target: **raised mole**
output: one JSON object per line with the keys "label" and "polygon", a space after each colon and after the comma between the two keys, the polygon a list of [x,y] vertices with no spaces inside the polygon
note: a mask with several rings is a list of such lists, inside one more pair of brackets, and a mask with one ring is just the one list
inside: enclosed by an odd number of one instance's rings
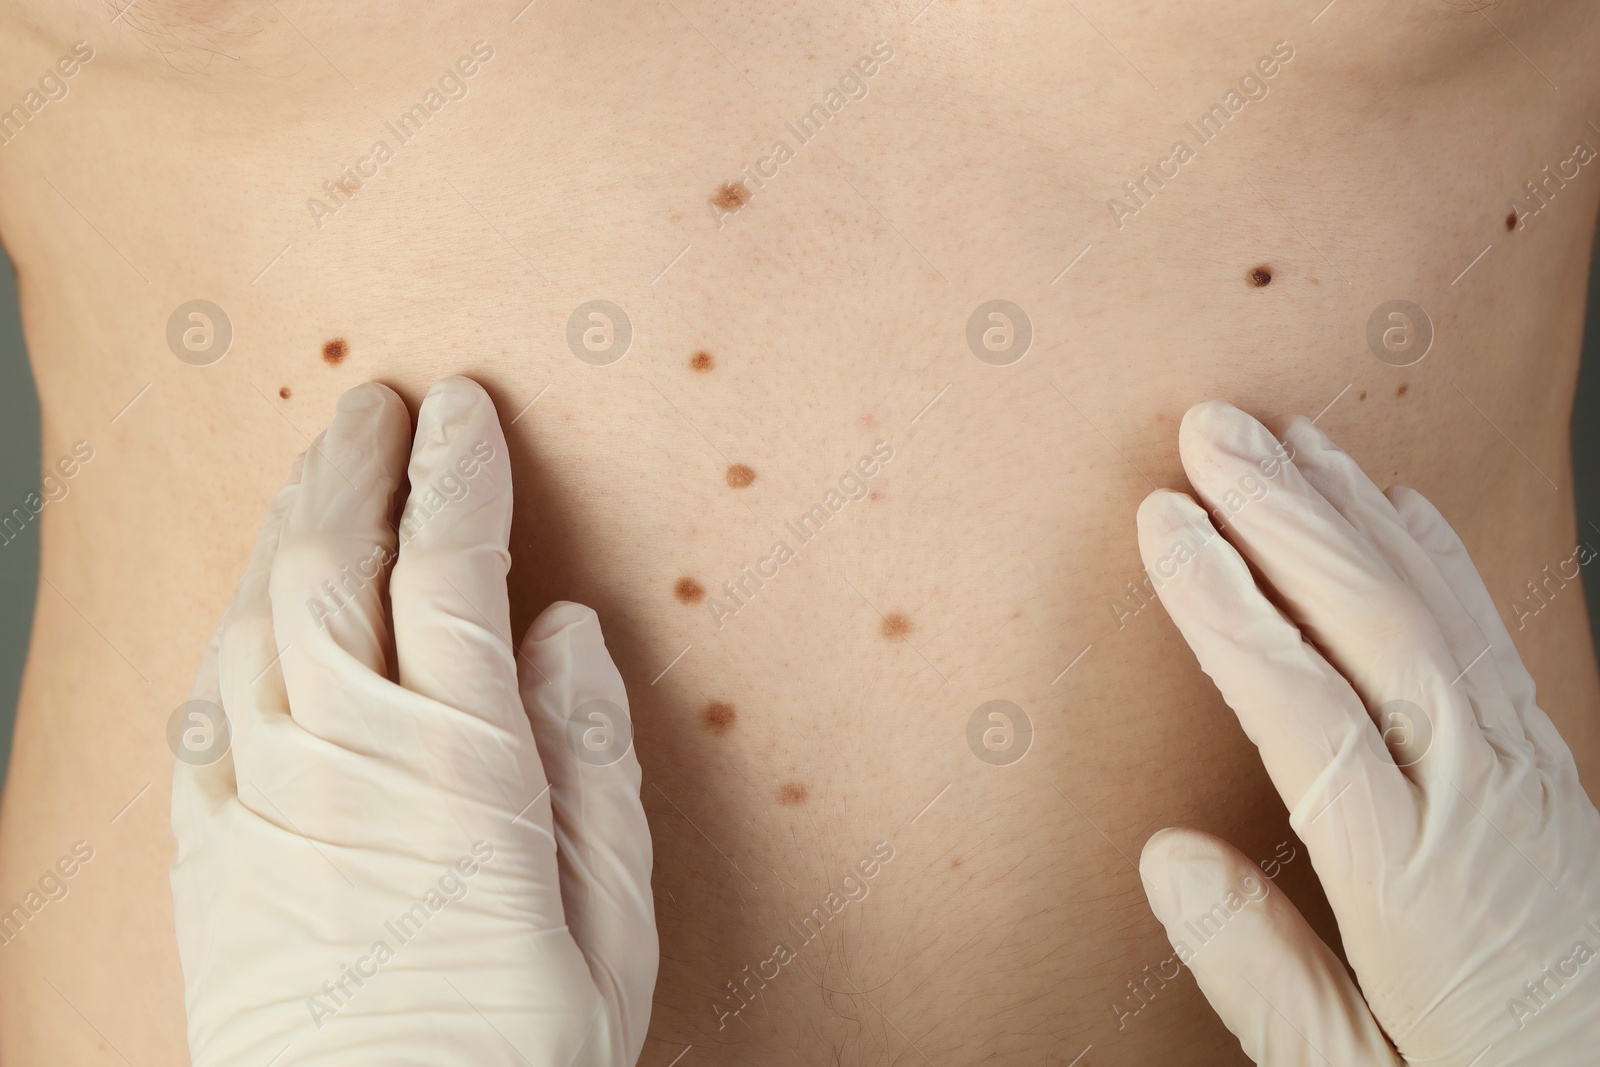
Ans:
{"label": "raised mole", "polygon": [[284,386],[277,392],[281,399],[289,399],[291,395],[290,387]]}
{"label": "raised mole", "polygon": [[1254,268],[1248,272],[1247,277],[1249,284],[1258,288],[1267,286],[1273,280],[1273,274],[1270,268],[1264,264]]}
{"label": "raised mole", "polygon": [[729,487],[738,489],[748,487],[756,480],[756,472],[746,464],[733,464],[728,467],[725,473],[726,481]]}

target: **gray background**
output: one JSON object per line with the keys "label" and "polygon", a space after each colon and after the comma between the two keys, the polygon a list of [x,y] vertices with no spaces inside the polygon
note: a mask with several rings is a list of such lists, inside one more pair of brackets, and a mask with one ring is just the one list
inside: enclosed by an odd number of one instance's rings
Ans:
{"label": "gray background", "polygon": [[[28,493],[38,491],[41,464],[38,402],[23,340],[13,271],[9,260],[0,249],[0,517],[22,502]],[[22,535],[0,546],[0,783],[8,763],[20,679],[26,652],[37,583],[39,522],[31,522]],[[1595,417],[1600,411],[1600,280],[1600,272],[1592,272],[1589,281],[1589,311],[1584,340],[1582,368],[1573,417],[1572,438],[1579,526],[1592,519],[1600,526],[1600,428]],[[1593,618],[1600,589],[1600,568],[1584,568],[1586,595]]]}
{"label": "gray background", "polygon": [[[41,450],[38,401],[24,346],[13,271],[9,258],[0,250],[0,517],[7,514],[40,486]],[[39,523],[30,521],[22,535],[0,546],[0,783],[8,764],[18,691],[28,643],[37,582]]]}

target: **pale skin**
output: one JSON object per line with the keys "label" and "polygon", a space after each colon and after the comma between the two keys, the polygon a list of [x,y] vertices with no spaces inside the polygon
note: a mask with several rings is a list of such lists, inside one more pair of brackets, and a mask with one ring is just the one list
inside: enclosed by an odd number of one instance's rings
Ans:
{"label": "pale skin", "polygon": [[[1145,16],[1114,4],[832,4],[737,11],[714,5],[273,5],[144,1],[133,9],[11,0],[0,14],[0,104],[18,101],[82,39],[95,54],[0,152],[0,234],[17,267],[50,464],[86,440],[95,453],[42,515],[43,577],[0,829],[0,907],[11,907],[81,839],[95,854],[0,953],[0,1060],[80,1065],[184,1062],[181,985],[171,923],[165,733],[285,468],[351,384],[382,379],[413,405],[439,376],[470,374],[497,400],[516,477],[512,632],[555,598],[594,606],[629,688],[654,842],[662,966],[644,1064],[714,1064],[1068,1062],[1241,1064],[1242,1054],[1185,976],[1137,1000],[1126,985],[1173,954],[1146,907],[1133,860],[1156,827],[1191,825],[1233,840],[1331,937],[1332,924],[1259,760],[1153,600],[1139,611],[1133,510],[1153,486],[1184,486],[1172,435],[1190,403],[1220,395],[1274,424],[1312,414],[1375,478],[1424,491],[1462,536],[1592,789],[1600,768],[1600,701],[1580,588],[1554,584],[1531,616],[1524,584],[1575,551],[1567,434],[1599,177],[1573,157],[1579,139],[1595,148],[1597,15],[1579,3],[1448,4],[1211,2]],[[895,858],[762,988],[741,984],[882,840]],[[222,306],[235,329],[229,354],[203,368],[176,359],[165,338],[172,310],[194,298]],[[1399,298],[1426,308],[1436,340],[1414,367],[1380,362],[1365,339],[1373,309]],[[1024,308],[1035,338],[1021,361],[994,367],[968,349],[968,317],[993,298]],[[1026,709],[1035,733],[1025,759],[984,764],[966,743],[973,709],[998,698]],[[634,336],[624,359],[596,367],[568,350],[568,317],[596,298],[624,308]],[[806,544],[785,532],[880,443],[894,452]],[[483,41],[493,51],[406,144],[385,130]],[[864,88],[803,145],[787,128],[854,68]],[[1263,87],[1206,143],[1185,129],[1252,73]],[[735,604],[724,591],[782,539],[795,555]],[[1547,166],[1577,174],[1519,221],[1510,202]],[[371,176],[339,198],[323,189],[349,166]],[[1259,74],[1280,41],[1294,56]],[[879,40],[893,55],[861,73]]]}

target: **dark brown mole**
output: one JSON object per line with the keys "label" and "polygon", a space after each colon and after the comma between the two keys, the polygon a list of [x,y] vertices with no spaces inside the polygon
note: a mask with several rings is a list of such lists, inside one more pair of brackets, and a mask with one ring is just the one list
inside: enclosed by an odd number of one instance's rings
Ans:
{"label": "dark brown mole", "polygon": [[1364,401],[1367,397],[1368,393],[1364,390],[1359,394],[1358,399],[1360,401]]}
{"label": "dark brown mole", "polygon": [[1408,392],[1409,384],[1404,383],[1397,387],[1396,394],[1397,397],[1404,396]]}
{"label": "dark brown mole", "polygon": [[786,806],[794,806],[804,803],[809,795],[809,789],[804,783],[794,782],[787,782],[782,785],[779,792],[779,801]]}
{"label": "dark brown mole", "polygon": [[342,338],[335,338],[325,342],[322,348],[322,356],[325,362],[331,365],[337,365],[345,359],[348,353],[348,343]]}
{"label": "dark brown mole", "polygon": [[1515,229],[1517,221],[1517,214],[1514,210],[1507,215],[1505,222],[1506,230],[1510,231]]}
{"label": "dark brown mole", "polygon": [[1269,266],[1261,265],[1250,270],[1247,274],[1247,280],[1254,287],[1265,287],[1273,280],[1273,274]]}
{"label": "dark brown mole", "polygon": [[705,373],[711,371],[715,365],[715,360],[709,352],[702,350],[694,353],[689,362],[690,367],[697,372]]}
{"label": "dark brown mole", "polygon": [[725,735],[732,730],[737,719],[737,714],[733,705],[720,701],[711,701],[701,712],[701,722],[710,733],[720,736]]}
{"label": "dark brown mole", "polygon": [[675,583],[674,594],[679,601],[686,604],[692,604],[700,602],[705,597],[705,589],[699,582],[690,577],[682,577]]}
{"label": "dark brown mole", "polygon": [[733,464],[727,468],[725,475],[728,486],[736,489],[748,487],[756,480],[756,472],[750,467],[744,464]]}
{"label": "dark brown mole", "polygon": [[883,618],[882,622],[881,631],[884,637],[890,640],[904,640],[914,628],[910,619],[904,614],[900,612],[893,612]]}
{"label": "dark brown mole", "polygon": [[280,388],[278,395],[283,399],[289,399],[291,395],[291,390],[286,386]]}
{"label": "dark brown mole", "polygon": [[736,182],[727,182],[720,187],[712,199],[717,206],[729,211],[736,210],[748,202],[749,196],[743,186]]}

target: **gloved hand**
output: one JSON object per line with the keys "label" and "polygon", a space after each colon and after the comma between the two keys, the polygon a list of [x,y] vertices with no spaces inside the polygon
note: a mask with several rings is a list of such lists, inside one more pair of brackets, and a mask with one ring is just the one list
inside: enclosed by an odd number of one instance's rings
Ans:
{"label": "gloved hand", "polygon": [[1184,494],[1160,490],[1145,500],[1138,514],[1140,550],[1166,609],[1258,749],[1325,889],[1360,988],[1281,892],[1265,888],[1254,865],[1229,845],[1199,832],[1165,829],[1147,843],[1140,866],[1150,904],[1209,1001],[1255,1062],[1270,1067],[1419,1064],[1453,1067],[1592,1065],[1600,1060],[1600,817],[1580,785],[1572,756],[1536,699],[1533,684],[1460,540],[1428,500],[1406,488],[1380,493],[1349,457],[1304,418],[1290,426],[1283,451],[1260,423],[1225,403],[1211,402],[1192,408],[1181,425],[1180,452],[1190,481],[1227,534],[1218,536],[1206,513]]}
{"label": "gloved hand", "polygon": [[[454,377],[437,383],[422,404],[413,446],[403,402],[378,383],[353,388],[270,508],[252,559],[207,652],[182,719],[171,814],[178,848],[171,875],[193,1064],[234,1067],[308,1065],[631,1065],[637,1061],[647,1026],[658,960],[650,879],[652,856],[624,690],[592,610],[570,602],[551,605],[512,649],[506,580],[513,496],[506,447],[491,400],[473,381]],[[397,487],[408,472],[411,489],[398,532],[390,521]]]}

